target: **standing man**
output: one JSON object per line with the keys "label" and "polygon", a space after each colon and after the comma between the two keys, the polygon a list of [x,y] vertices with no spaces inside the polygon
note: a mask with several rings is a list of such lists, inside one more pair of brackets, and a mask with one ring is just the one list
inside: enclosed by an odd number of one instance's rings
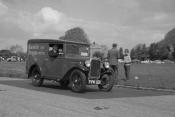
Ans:
{"label": "standing man", "polygon": [[118,63],[119,53],[117,49],[117,44],[115,43],[112,44],[112,50],[111,48],[108,52],[108,56],[107,57],[109,61],[109,63],[112,69],[114,70],[115,74],[116,81],[118,82]]}

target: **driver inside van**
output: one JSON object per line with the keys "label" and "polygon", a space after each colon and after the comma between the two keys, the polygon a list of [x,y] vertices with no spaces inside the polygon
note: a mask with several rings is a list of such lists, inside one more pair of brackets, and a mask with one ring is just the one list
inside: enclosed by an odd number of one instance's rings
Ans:
{"label": "driver inside van", "polygon": [[49,55],[52,56],[57,56],[58,54],[58,47],[55,43],[55,45],[49,47]]}
{"label": "driver inside van", "polygon": [[64,54],[63,49],[63,45],[57,44],[53,44],[55,45],[51,45],[49,48],[49,55],[57,57],[55,56],[59,55],[63,55]]}
{"label": "driver inside van", "polygon": [[58,53],[58,46],[56,45],[54,45],[48,49],[50,50],[48,51],[52,51],[54,53]]}

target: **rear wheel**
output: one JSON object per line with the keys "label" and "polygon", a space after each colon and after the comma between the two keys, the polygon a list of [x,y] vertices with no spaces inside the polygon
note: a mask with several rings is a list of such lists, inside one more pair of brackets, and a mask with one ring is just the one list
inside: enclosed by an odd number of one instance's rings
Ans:
{"label": "rear wheel", "polygon": [[86,86],[86,77],[84,73],[82,71],[78,70],[74,70],[71,74],[70,79],[70,84],[72,91],[77,92],[83,92],[85,90]]}
{"label": "rear wheel", "polygon": [[109,74],[104,74],[101,78],[101,84],[98,85],[99,89],[103,91],[107,91],[105,92],[111,91],[111,90],[113,87],[115,80],[114,76]]}
{"label": "rear wheel", "polygon": [[35,86],[41,86],[43,83],[44,79],[42,77],[41,79],[41,74],[38,68],[36,66],[32,71],[31,75],[32,85]]}

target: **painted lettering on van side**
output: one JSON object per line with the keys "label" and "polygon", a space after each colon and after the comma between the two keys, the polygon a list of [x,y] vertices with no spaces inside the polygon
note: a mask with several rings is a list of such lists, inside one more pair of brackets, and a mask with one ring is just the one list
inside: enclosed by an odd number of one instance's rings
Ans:
{"label": "painted lettering on van side", "polygon": [[41,45],[33,44],[29,44],[29,50],[44,50],[45,48],[45,46]]}
{"label": "painted lettering on van side", "polygon": [[45,51],[44,53],[45,46],[36,44],[29,44],[29,48],[27,49],[29,49],[28,54],[31,55],[35,55],[33,56],[38,55],[46,55]]}

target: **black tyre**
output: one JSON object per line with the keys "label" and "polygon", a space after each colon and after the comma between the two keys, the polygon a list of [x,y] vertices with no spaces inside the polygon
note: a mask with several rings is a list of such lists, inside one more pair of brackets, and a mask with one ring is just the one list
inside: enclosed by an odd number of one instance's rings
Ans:
{"label": "black tyre", "polygon": [[79,93],[84,91],[86,87],[86,77],[84,73],[82,71],[78,70],[74,70],[71,74],[70,79],[70,86],[72,90],[72,91],[76,92],[80,92]]}
{"label": "black tyre", "polygon": [[41,74],[39,69],[36,67],[32,70],[31,77],[33,87],[34,86],[41,86],[43,83],[44,79],[42,77],[41,79]]}
{"label": "black tyre", "polygon": [[101,84],[98,85],[99,89],[103,91],[107,91],[105,92],[111,91],[111,89],[112,89],[115,82],[115,77],[112,75],[108,74],[104,74],[101,78]]}

